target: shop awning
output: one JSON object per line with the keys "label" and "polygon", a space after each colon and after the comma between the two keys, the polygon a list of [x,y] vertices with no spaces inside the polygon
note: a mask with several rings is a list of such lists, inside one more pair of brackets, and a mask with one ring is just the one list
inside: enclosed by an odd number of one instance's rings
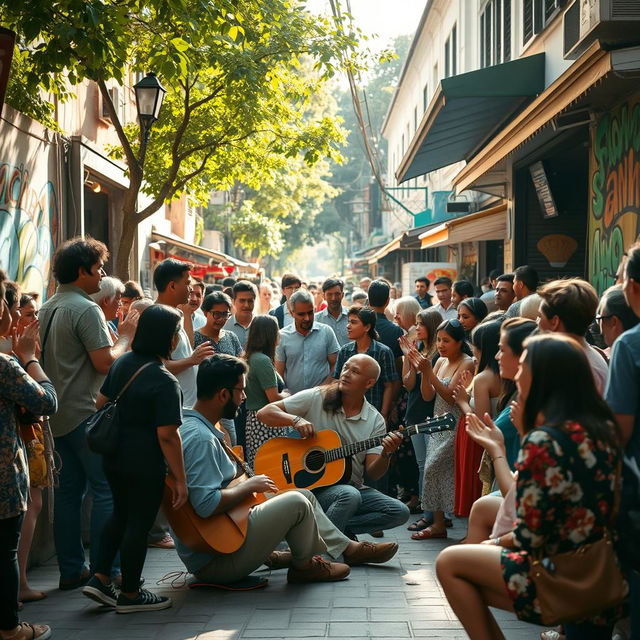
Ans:
{"label": "shop awning", "polygon": [[204,247],[187,242],[178,236],[168,235],[153,231],[152,234],[153,241],[161,241],[202,257],[212,264],[228,265],[236,268],[242,273],[257,273],[259,269],[258,263],[249,263],[228,255],[222,252],[215,251]]}
{"label": "shop awning", "polygon": [[409,148],[395,174],[399,183],[471,157],[485,140],[500,126],[544,90],[544,52],[505,63],[443,79],[423,117]]}
{"label": "shop awning", "polygon": [[400,248],[400,242],[403,236],[398,236],[383,246],[370,256],[368,258],[368,264],[374,264],[396,249]]}
{"label": "shop awning", "polygon": [[458,218],[452,220],[439,225],[420,235],[421,248],[424,249],[467,242],[494,240],[502,240],[507,238],[508,220],[507,203],[502,203],[493,207]]}
{"label": "shop awning", "polygon": [[[495,134],[458,174],[454,180],[454,186],[457,193],[469,188],[490,191],[482,188],[484,183],[491,185],[496,183],[494,176],[504,173],[506,157],[527,141],[545,126],[550,124],[553,118],[576,103],[583,95],[601,81],[603,77],[613,70],[629,71],[628,64],[623,51],[604,51],[597,41],[552,84],[501,130]],[[637,70],[638,64],[637,59],[635,65]]]}

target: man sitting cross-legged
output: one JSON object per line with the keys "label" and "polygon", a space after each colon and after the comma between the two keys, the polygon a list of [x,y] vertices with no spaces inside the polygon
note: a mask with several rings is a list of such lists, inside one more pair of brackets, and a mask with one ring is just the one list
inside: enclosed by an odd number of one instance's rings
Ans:
{"label": "man sitting cross-legged", "polygon": [[[331,384],[302,391],[285,399],[265,406],[257,414],[260,421],[269,426],[293,426],[303,438],[313,435],[315,429],[332,429],[338,432],[345,445],[386,434],[385,422],[380,414],[365,398],[365,394],[376,382],[380,374],[380,366],[373,358],[365,354],[356,354],[346,361],[341,371],[339,380]],[[337,528],[350,534],[371,533],[405,524],[409,517],[409,510],[404,503],[364,485],[364,471],[372,481],[379,479],[387,472],[390,459],[402,442],[402,436],[390,432],[382,441],[382,445],[352,456],[352,473],[349,483],[315,489],[313,493],[329,518]]]}
{"label": "man sitting cross-legged", "polygon": [[[188,570],[203,582],[226,584],[237,581],[245,577],[266,561],[276,568],[289,566],[288,582],[332,581],[346,578],[350,572],[349,565],[386,562],[397,552],[397,544],[354,543],[333,526],[310,492],[292,491],[270,497],[266,502],[250,508],[247,533],[243,546],[233,553],[204,553],[191,550],[176,536],[177,551]],[[198,515],[204,518],[229,511],[254,492],[276,493],[277,489],[269,477],[263,475],[254,476],[229,488],[229,484],[238,474],[237,466],[227,452],[222,432],[214,426],[221,418],[232,419],[245,397],[245,376],[248,369],[243,361],[232,356],[217,354],[201,363],[197,376],[197,401],[192,410],[185,410],[181,432],[189,501]],[[289,543],[290,553],[272,552],[283,539]],[[327,562],[318,555],[327,552],[333,559],[343,555],[344,563]]]}

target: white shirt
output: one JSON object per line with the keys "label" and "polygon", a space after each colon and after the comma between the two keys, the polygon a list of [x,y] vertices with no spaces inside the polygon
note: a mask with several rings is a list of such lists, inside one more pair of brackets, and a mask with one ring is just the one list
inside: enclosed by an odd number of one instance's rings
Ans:
{"label": "white shirt", "polygon": [[[190,366],[180,373],[175,375],[178,380],[183,393],[183,408],[191,408],[195,403],[197,399],[197,389],[196,384],[197,366]],[[178,331],[179,340],[177,345],[171,356],[172,360],[177,360],[187,358],[191,356],[193,352],[189,339],[184,329],[182,328]]]}
{"label": "white shirt", "polygon": [[606,386],[609,368],[607,363],[599,351],[598,351],[586,342],[584,339],[582,343],[594,377],[596,387],[600,394],[604,393]]}
{"label": "white shirt", "polygon": [[452,302],[448,309],[444,309],[441,303],[439,303],[435,305],[432,308],[440,313],[444,321],[448,320],[457,319],[458,315],[457,309],[454,306]]}

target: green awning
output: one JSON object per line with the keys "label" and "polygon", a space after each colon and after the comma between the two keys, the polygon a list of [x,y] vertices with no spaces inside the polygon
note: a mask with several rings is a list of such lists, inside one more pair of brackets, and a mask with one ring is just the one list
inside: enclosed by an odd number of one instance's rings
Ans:
{"label": "green awning", "polygon": [[513,61],[442,79],[437,91],[425,113],[407,152],[395,173],[399,183],[473,156],[487,138],[494,134],[545,89],[545,54],[541,53]]}

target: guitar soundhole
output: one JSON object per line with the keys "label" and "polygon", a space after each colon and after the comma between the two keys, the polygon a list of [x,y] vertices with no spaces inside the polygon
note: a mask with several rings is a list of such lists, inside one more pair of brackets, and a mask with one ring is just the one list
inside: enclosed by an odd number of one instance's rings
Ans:
{"label": "guitar soundhole", "polygon": [[321,450],[316,449],[309,451],[305,458],[305,467],[308,471],[312,472],[316,472],[322,469],[325,465],[324,454],[325,453]]}

